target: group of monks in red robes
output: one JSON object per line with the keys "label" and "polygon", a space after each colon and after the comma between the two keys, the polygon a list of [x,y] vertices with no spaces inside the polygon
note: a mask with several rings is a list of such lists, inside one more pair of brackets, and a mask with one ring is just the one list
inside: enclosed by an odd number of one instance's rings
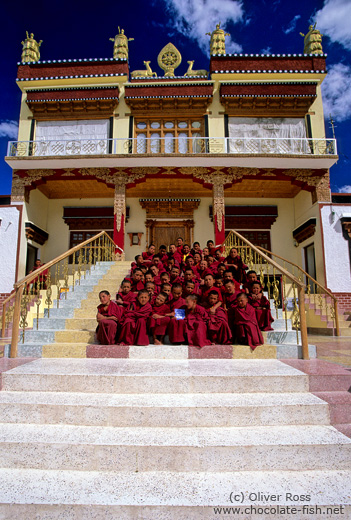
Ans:
{"label": "group of monks in red robes", "polygon": [[168,253],[166,246],[161,246],[157,254],[154,245],[150,245],[147,251],[135,257],[129,276],[123,280],[114,301],[108,291],[101,291],[97,317],[97,338],[100,344],[143,345],[162,345],[167,337],[170,344],[188,344],[193,346],[202,347],[206,345],[239,343],[248,345],[253,349],[263,344],[262,330],[272,330],[272,318],[269,301],[263,294],[262,287],[254,271],[248,271],[236,249],[232,248],[227,257],[222,256],[220,248],[216,248],[212,241],[208,241],[207,247],[201,250],[199,242],[194,242],[192,249],[179,238],[176,244],[170,244]]}

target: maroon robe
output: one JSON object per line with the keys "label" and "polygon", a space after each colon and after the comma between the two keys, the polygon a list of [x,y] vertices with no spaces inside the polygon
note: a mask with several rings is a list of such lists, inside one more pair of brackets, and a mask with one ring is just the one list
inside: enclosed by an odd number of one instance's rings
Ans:
{"label": "maroon robe", "polygon": [[142,252],[142,256],[144,261],[144,263],[148,268],[152,263],[152,262],[154,254],[150,254],[149,252]]}
{"label": "maroon robe", "polygon": [[194,312],[186,311],[185,326],[185,332],[187,336],[189,346],[195,346],[202,347],[211,344],[211,341],[207,338],[206,331],[207,333],[208,314],[206,310],[202,307],[200,305],[196,305]]}
{"label": "maroon robe", "polygon": [[[148,326],[150,333],[154,336],[164,336],[166,333],[167,327],[171,318],[165,315],[170,313],[170,309],[169,305],[165,303],[160,306],[152,305],[152,312],[150,317],[148,320]],[[158,314],[164,316],[161,318],[156,319],[151,316],[154,314]]]}
{"label": "maroon robe", "polygon": [[[184,343],[185,339],[184,337],[185,329],[185,319],[181,320],[177,320],[175,317],[171,317],[168,326],[168,333],[169,339],[171,343]],[[169,303],[170,311],[174,313],[175,309],[186,309],[186,302],[184,298],[180,297],[177,301],[173,300]]]}
{"label": "maroon robe", "polygon": [[213,291],[217,293],[218,295],[219,301],[223,301],[222,293],[220,289],[214,286],[213,286],[209,288],[204,285],[200,287],[200,292],[202,303],[208,302],[207,301],[207,297],[208,298],[210,292]]}
{"label": "maroon robe", "polygon": [[222,345],[231,344],[232,334],[228,322],[228,317],[226,311],[221,307],[217,307],[215,314],[211,313],[209,309],[207,310],[209,318],[208,325],[208,335],[212,343]]}
{"label": "maroon robe", "polygon": [[177,277],[173,279],[171,278],[170,277],[170,282],[169,282],[171,285],[178,284],[182,285],[184,280],[183,279],[181,276],[177,276]]}
{"label": "maroon robe", "polygon": [[104,319],[99,321],[96,329],[97,339],[101,345],[112,345],[116,344],[116,339],[118,328],[119,322],[123,316],[124,310],[122,306],[118,306],[115,302],[111,301],[110,302],[108,307],[105,311],[105,306],[101,303],[97,308],[99,313],[105,316],[115,316],[118,320],[118,322],[110,319]]}
{"label": "maroon robe", "polygon": [[211,274],[213,277],[213,273],[211,269],[207,267],[207,268],[203,270],[199,269],[197,269],[197,274],[200,279],[204,279],[206,275],[207,275]]}
{"label": "maroon robe", "polygon": [[264,342],[262,335],[257,322],[256,315],[254,308],[248,303],[245,308],[236,307],[235,312],[235,317],[234,321],[236,329],[236,337],[240,344],[248,344],[251,348],[253,350],[258,346],[263,344]]}
{"label": "maroon robe", "polygon": [[240,256],[237,256],[235,259],[229,256],[225,258],[225,262],[228,266],[233,265],[237,266],[237,269],[232,270],[235,280],[242,283],[246,282],[246,271],[248,268],[248,266],[244,264]]}
{"label": "maroon robe", "polygon": [[147,333],[147,320],[152,311],[152,305],[148,302],[142,306],[137,302],[131,304],[129,309],[124,313],[124,320],[119,339],[119,344],[126,345],[149,345],[149,339]]}
{"label": "maroon robe", "polygon": [[240,290],[239,290],[232,294],[225,293],[225,303],[227,310],[228,318],[228,322],[232,332],[233,337],[235,337],[235,326],[234,322],[235,318],[235,311],[237,304],[237,296],[244,291]]}
{"label": "maroon robe", "polygon": [[249,299],[249,303],[255,310],[257,320],[260,330],[268,331],[272,331],[273,329],[271,325],[274,320],[271,313],[269,300],[263,294],[259,300],[253,300],[250,294]]}
{"label": "maroon robe", "polygon": [[125,294],[118,292],[116,295],[116,300],[122,301],[123,306],[124,308],[128,308],[130,304],[136,301],[136,295],[132,290]]}

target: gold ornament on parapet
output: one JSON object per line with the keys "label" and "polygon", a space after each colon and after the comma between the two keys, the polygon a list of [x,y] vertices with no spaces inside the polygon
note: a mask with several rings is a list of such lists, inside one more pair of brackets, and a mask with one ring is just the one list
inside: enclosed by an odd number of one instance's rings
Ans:
{"label": "gold ornament on parapet", "polygon": [[165,71],[164,77],[173,77],[175,76],[174,72],[177,67],[181,64],[182,58],[180,53],[177,49],[172,43],[168,43],[161,51],[158,56],[158,64],[161,69]]}
{"label": "gold ornament on parapet", "polygon": [[194,60],[187,62],[189,66],[187,71],[184,75],[184,77],[189,77],[206,76],[207,78],[208,74],[208,71],[203,69],[195,70],[192,69],[194,62]]}
{"label": "gold ornament on parapet", "polygon": [[226,54],[225,45],[225,40],[226,36],[230,36],[230,34],[225,32],[224,30],[220,28],[221,23],[220,22],[216,25],[216,29],[211,33],[206,33],[206,35],[210,35],[211,36],[210,43],[210,54],[213,55],[222,55]]}
{"label": "gold ornament on parapet", "polygon": [[142,77],[144,78],[149,77],[153,77],[153,76],[157,77],[157,73],[152,71],[150,64],[152,62],[148,61],[145,61],[143,62],[146,67],[146,69],[144,70],[135,70],[131,72],[131,77],[134,78]]}
{"label": "gold ornament on parapet", "polygon": [[28,31],[25,32],[27,37],[22,43],[22,50],[21,61],[25,63],[32,62],[36,62],[40,60],[40,51],[39,49],[42,43],[42,39],[38,43],[34,38],[34,34],[32,33],[29,35]]}
{"label": "gold ornament on parapet", "polygon": [[304,54],[323,54],[322,41],[323,34],[321,34],[319,30],[316,29],[316,22],[314,25],[310,25],[308,33],[306,35],[300,32],[300,34],[304,39]]}
{"label": "gold ornament on parapet", "polygon": [[120,27],[118,27],[118,34],[116,34],[114,38],[109,38],[109,40],[114,42],[113,57],[115,59],[121,59],[128,60],[129,52],[128,46],[128,42],[134,40],[134,38],[127,38],[127,37],[124,33],[124,29],[120,29]]}

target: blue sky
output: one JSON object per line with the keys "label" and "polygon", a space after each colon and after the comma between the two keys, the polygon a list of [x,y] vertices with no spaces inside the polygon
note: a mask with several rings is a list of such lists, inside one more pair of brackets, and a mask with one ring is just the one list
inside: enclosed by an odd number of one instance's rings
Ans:
{"label": "blue sky", "polygon": [[[94,4],[79,0],[45,2],[38,0],[35,4],[19,1],[14,4],[7,2],[2,5],[2,44],[0,87],[0,155],[4,158],[8,140],[16,139],[20,104],[20,91],[15,82],[17,66],[21,55],[21,42],[25,37],[25,31],[33,32],[37,40],[42,40],[41,60],[80,58],[103,58],[112,56],[113,43],[108,40],[118,32],[118,26],[124,28],[127,36],[136,38],[129,44],[130,50],[129,62],[131,70],[143,68],[143,60],[150,60],[154,70],[158,71],[157,56],[162,47],[170,41],[175,44],[182,54],[183,61],[177,72],[181,74],[185,73],[188,60],[195,60],[194,69],[209,69],[209,37],[204,34],[211,31],[219,20],[230,35],[227,41],[227,52],[260,53],[303,53],[303,39],[298,33],[307,33],[309,23],[317,21],[317,26],[323,34],[323,50],[328,54],[327,63],[329,73],[324,83],[323,91],[326,118],[331,113],[336,123],[336,136],[338,140],[339,161],[331,170],[331,186],[333,191],[351,191],[351,64],[351,0],[296,0],[292,2],[277,0],[136,0],[129,2],[100,0]],[[11,189],[11,170],[1,158],[0,163],[0,194],[9,194]],[[332,135],[326,119],[327,136]]]}

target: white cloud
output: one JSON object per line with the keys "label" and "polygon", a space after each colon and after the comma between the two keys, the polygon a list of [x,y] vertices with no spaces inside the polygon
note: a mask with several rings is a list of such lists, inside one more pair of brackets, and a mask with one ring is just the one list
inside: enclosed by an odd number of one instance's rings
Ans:
{"label": "white cloud", "polygon": [[316,12],[315,20],[317,23],[317,27],[322,33],[330,38],[332,42],[338,42],[346,48],[351,50],[351,4],[350,0],[326,0],[322,9]]}
{"label": "white cloud", "polygon": [[13,139],[17,139],[18,133],[18,124],[16,121],[10,120],[2,120],[4,121],[0,121],[0,137],[7,137]]}
{"label": "white cloud", "polygon": [[351,118],[351,67],[341,63],[337,63],[328,68],[328,73],[322,84],[322,88],[324,112],[326,118],[331,114],[335,120],[342,121]]}
{"label": "white cloud", "polygon": [[[243,20],[243,10],[241,0],[164,0],[173,17],[171,21],[173,27],[182,34],[196,41],[201,49],[207,54],[209,54],[210,44],[210,37],[205,34],[214,30],[217,23],[221,22],[221,28],[225,29],[226,24],[229,22],[236,23]],[[242,47],[228,36],[226,39],[226,52],[230,53],[241,52]]]}
{"label": "white cloud", "polygon": [[338,193],[351,193],[351,185],[345,185],[339,188],[338,189]]}
{"label": "white cloud", "polygon": [[301,17],[301,15],[296,15],[290,22],[286,28],[287,29],[283,29],[283,32],[286,34],[288,34],[292,32],[296,29],[296,25],[298,21]]}
{"label": "white cloud", "polygon": [[261,49],[260,53],[263,54],[271,54],[272,48],[268,46],[268,47]]}

